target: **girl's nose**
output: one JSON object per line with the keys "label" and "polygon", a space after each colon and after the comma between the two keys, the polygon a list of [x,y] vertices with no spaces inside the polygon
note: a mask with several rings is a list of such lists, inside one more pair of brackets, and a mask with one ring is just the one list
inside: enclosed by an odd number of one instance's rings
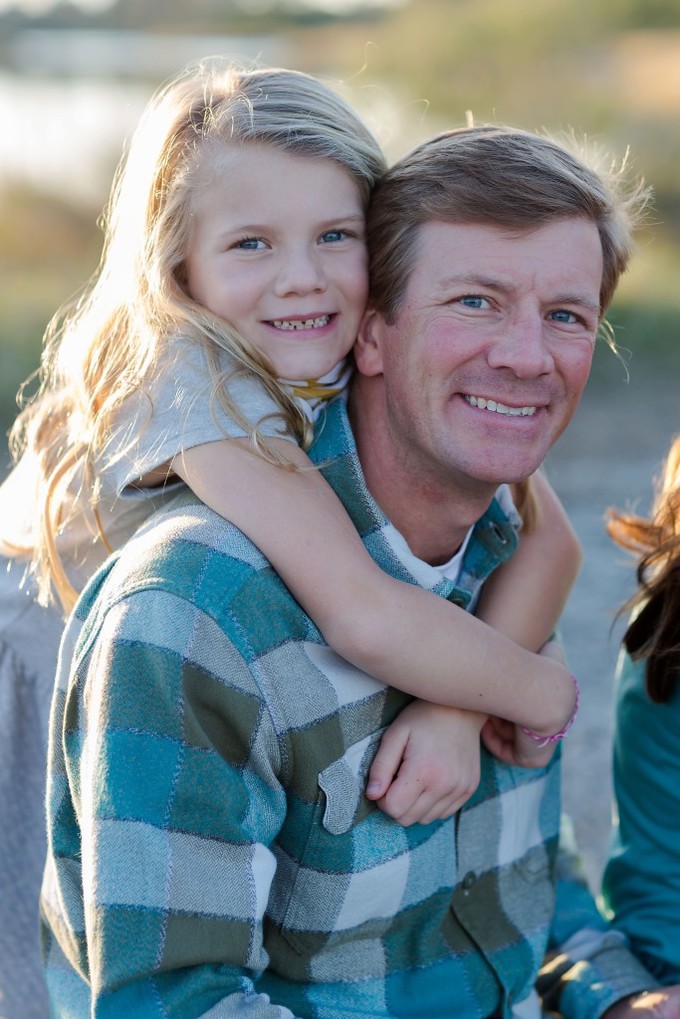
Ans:
{"label": "girl's nose", "polygon": [[281,265],[278,272],[275,284],[276,295],[281,297],[293,294],[301,295],[325,290],[327,286],[327,281],[318,257],[312,252],[298,252],[283,256]]}

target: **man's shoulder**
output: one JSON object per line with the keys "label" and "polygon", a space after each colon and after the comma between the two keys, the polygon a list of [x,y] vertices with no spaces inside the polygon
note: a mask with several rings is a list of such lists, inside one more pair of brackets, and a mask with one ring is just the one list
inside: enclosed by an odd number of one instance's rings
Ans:
{"label": "man's shoulder", "polygon": [[172,646],[182,658],[186,648],[198,639],[209,657],[219,647],[219,658],[235,662],[234,656],[248,669],[257,660],[273,651],[290,656],[303,641],[319,639],[319,633],[262,554],[242,532],[191,496],[182,497],[149,520],[121,551],[110,557],[84,590],[69,621],[62,642],[63,656],[69,672],[85,666],[95,648],[113,648],[119,662],[135,656],[143,645],[147,656]]}
{"label": "man's shoulder", "polygon": [[163,578],[171,583],[181,577],[180,564],[200,561],[219,556],[223,558],[223,570],[228,573],[231,564],[244,563],[255,569],[260,569],[267,565],[267,561],[246,535],[230,522],[212,510],[189,491],[184,491],[162,509],[153,514],[126,544],[117,556],[116,571],[121,580],[130,573],[139,582]]}
{"label": "man's shoulder", "polygon": [[82,620],[89,616],[97,605],[99,612],[122,599],[139,598],[157,592],[200,606],[209,604],[213,599],[226,606],[254,574],[261,575],[261,583],[274,585],[277,579],[265,557],[239,529],[209,508],[187,490],[152,515],[121,549],[114,553],[94,576],[82,594],[75,613]]}

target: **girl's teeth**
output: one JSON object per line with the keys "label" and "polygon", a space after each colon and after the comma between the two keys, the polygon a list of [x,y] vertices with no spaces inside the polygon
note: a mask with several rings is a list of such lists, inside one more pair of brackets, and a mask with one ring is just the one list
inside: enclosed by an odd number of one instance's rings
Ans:
{"label": "girl's teeth", "polygon": [[273,324],[277,329],[294,331],[299,330],[317,328],[321,328],[327,325],[330,320],[330,315],[319,316],[319,317],[302,320],[273,320]]}
{"label": "girl's teeth", "polygon": [[536,406],[510,407],[496,401],[474,396],[465,396],[466,401],[472,406],[509,416],[533,416],[536,411]]}

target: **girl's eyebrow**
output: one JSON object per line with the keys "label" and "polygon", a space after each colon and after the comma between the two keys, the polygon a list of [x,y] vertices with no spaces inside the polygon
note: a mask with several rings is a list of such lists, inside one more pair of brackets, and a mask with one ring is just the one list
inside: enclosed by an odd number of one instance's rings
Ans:
{"label": "girl's eyebrow", "polygon": [[[220,231],[220,236],[225,236],[243,233],[252,233],[256,234],[265,233],[273,229],[271,221],[263,221],[262,223],[233,221],[224,223],[223,227]],[[365,218],[363,214],[352,211],[344,214],[335,215],[319,222],[317,225],[318,229],[323,229],[333,225],[344,223],[352,223],[365,224]]]}
{"label": "girl's eyebrow", "polygon": [[341,214],[331,217],[327,220],[322,221],[319,225],[322,227],[340,223],[357,223],[361,224],[365,223],[365,215],[362,213],[358,213],[353,211],[345,214]]}
{"label": "girl's eyebrow", "polygon": [[266,224],[262,224],[242,222],[234,222],[232,223],[225,223],[219,232],[221,236],[227,236],[236,234],[251,233],[257,234],[266,232],[269,228]]}

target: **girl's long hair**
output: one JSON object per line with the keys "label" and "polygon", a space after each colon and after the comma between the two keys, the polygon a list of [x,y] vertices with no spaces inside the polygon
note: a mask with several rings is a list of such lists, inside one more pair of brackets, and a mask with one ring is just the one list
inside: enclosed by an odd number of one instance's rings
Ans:
{"label": "girl's long hair", "polygon": [[650,518],[610,511],[607,530],[616,543],[636,554],[638,560],[636,574],[638,585],[636,592],[623,608],[635,610],[623,639],[624,646],[634,660],[645,660],[646,684],[650,698],[657,703],[667,703],[674,692],[680,673],[680,435],[671,444]]}
{"label": "girl's long hair", "polygon": [[255,373],[281,409],[286,426],[305,444],[309,441],[309,427],[293,401],[278,384],[268,361],[242,336],[190,298],[184,284],[184,260],[190,241],[192,197],[204,177],[201,172],[224,146],[249,142],[274,145],[296,155],[334,160],[354,178],[366,208],[372,188],[386,167],[378,142],[347,103],[335,91],[311,76],[285,69],[241,70],[217,58],[191,67],[156,93],[147,107],[117,171],[103,221],[105,239],[100,267],[79,296],[57,312],[46,331],[38,395],[21,411],[9,439],[15,459],[28,449],[38,456],[41,478],[32,562],[41,602],[49,601],[53,587],[67,610],[77,597],[61,561],[58,538],[76,515],[89,517],[95,532],[101,531],[96,513],[100,497],[96,466],[124,412],[123,403],[151,377],[154,369],[166,356],[173,336],[182,335],[204,345],[214,376],[214,395],[240,424],[248,429],[258,450],[277,463],[280,459],[265,437],[250,427],[228,396],[227,379],[218,375],[219,348],[229,351],[241,370]]}

